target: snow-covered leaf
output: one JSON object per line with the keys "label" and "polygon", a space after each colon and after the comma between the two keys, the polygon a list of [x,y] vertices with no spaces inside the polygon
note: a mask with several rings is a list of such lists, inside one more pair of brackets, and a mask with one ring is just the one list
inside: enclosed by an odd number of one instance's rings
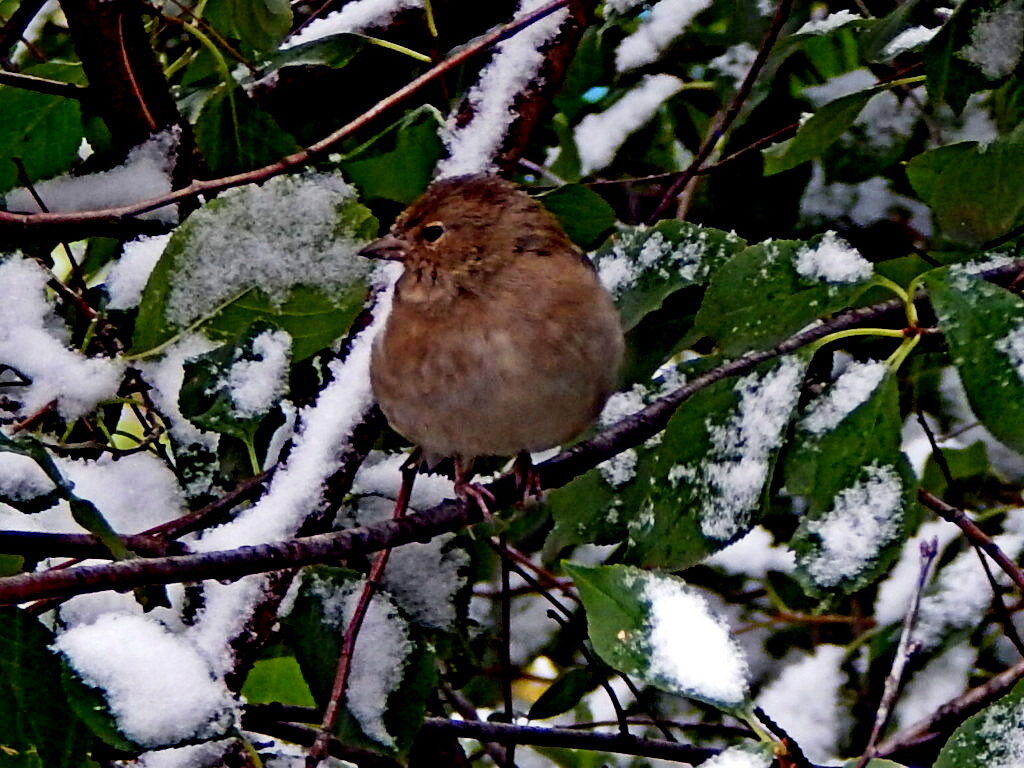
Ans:
{"label": "snow-covered leaf", "polygon": [[799,395],[805,369],[804,360],[794,357],[772,362],[735,381],[723,381],[703,389],[681,407],[671,419],[650,460],[640,467],[638,485],[646,492],[636,508],[627,510],[628,560],[650,566],[684,568],[725,546],[751,528],[761,515],[777,455]]}
{"label": "snow-covered leaf", "polygon": [[1019,67],[1024,33],[1024,9],[1014,0],[966,0],[956,6],[953,15],[926,47],[923,56],[929,98],[937,103],[946,102],[958,113],[963,110],[970,95],[1007,78]]}
{"label": "snow-covered leaf", "polygon": [[966,267],[955,266],[931,272],[925,279],[925,283],[971,406],[978,418],[1002,442],[1019,452],[1024,452],[1024,300],[1008,291],[969,274]]}
{"label": "snow-covered leaf", "polygon": [[954,731],[939,754],[934,768],[1015,768],[1024,762],[1024,682],[1018,682],[1011,692],[968,719]]}
{"label": "snow-covered leaf", "polygon": [[747,243],[734,234],[681,221],[670,220],[660,222],[652,227],[629,227],[613,236],[593,257],[603,284],[612,294],[620,311],[624,327],[628,332],[647,314],[659,308],[667,296],[686,287],[704,285],[728,259],[741,251]]}
{"label": "snow-covered leaf", "polygon": [[565,563],[566,570],[573,578],[586,610],[590,638],[597,652],[605,662],[642,682],[672,693],[704,701],[731,713],[743,712],[749,705],[749,687],[746,661],[725,623],[715,615],[701,594],[678,578],[621,565],[593,567]]}
{"label": "snow-covered leaf", "polygon": [[275,330],[267,323],[257,322],[235,343],[226,345],[187,361],[184,367],[184,379],[179,397],[179,406],[183,415],[201,429],[231,435],[250,443],[261,420],[285,394],[291,343],[287,333]]}
{"label": "snow-covered leaf", "polygon": [[157,264],[144,291],[133,340],[133,353],[142,355],[165,345],[193,325],[215,338],[231,339],[262,318],[292,336],[294,360],[301,361],[343,334],[366,300],[369,264],[357,251],[377,233],[377,221],[355,198],[354,190],[336,175],[309,173],[297,176],[278,177],[261,186],[231,190],[192,214],[175,232]]}
{"label": "snow-covered leaf", "polygon": [[767,241],[747,248],[727,262],[713,277],[697,316],[694,332],[714,338],[724,355],[737,355],[749,350],[767,347],[789,336],[815,320],[848,305],[872,284],[873,267],[858,251],[832,232],[828,232],[807,242],[788,240]]}

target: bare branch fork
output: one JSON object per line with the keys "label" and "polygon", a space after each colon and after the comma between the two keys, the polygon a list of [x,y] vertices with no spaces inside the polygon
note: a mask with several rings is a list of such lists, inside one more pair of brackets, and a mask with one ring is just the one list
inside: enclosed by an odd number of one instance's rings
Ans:
{"label": "bare branch fork", "polygon": [[[357,554],[364,554],[431,538],[479,522],[479,510],[460,501],[449,500],[416,515],[352,529],[255,546],[190,555],[134,560],[41,573],[26,573],[0,579],[0,604],[13,604],[49,597],[58,597],[116,589],[123,590],[147,584],[161,584],[208,579],[235,579],[252,574],[332,561]],[[768,349],[750,352],[693,378],[688,383],[590,439],[580,443],[536,467],[543,488],[560,487],[622,451],[638,445],[663,430],[679,405],[714,383],[748,372],[760,364],[796,351],[832,333],[902,314],[904,303],[897,298],[871,306],[849,310],[824,323],[797,334]],[[514,478],[506,475],[487,485],[498,507],[510,505],[519,499]],[[1016,261],[980,275],[995,282],[1010,280],[1024,267],[1024,261]],[[1024,575],[1010,562],[1015,582],[1024,590]],[[935,498],[942,507],[958,511]],[[996,558],[1005,571],[1008,566]]]}

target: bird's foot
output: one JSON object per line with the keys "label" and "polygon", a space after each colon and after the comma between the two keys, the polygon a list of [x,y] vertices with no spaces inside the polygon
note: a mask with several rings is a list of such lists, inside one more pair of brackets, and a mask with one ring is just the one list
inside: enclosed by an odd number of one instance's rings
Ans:
{"label": "bird's foot", "polygon": [[457,496],[465,502],[475,504],[480,510],[484,520],[489,521],[494,519],[489,505],[496,503],[496,498],[488,489],[481,485],[464,479],[456,479],[454,489]]}
{"label": "bird's foot", "polygon": [[529,452],[522,451],[516,456],[513,467],[513,473],[517,488],[522,495],[518,505],[524,508],[531,499],[543,499],[543,489],[541,483],[541,479],[534,466]]}

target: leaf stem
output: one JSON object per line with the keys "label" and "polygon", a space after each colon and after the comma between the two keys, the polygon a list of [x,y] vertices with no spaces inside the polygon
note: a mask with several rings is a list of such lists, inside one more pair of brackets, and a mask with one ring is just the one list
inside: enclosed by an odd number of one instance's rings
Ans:
{"label": "leaf stem", "polygon": [[424,0],[423,4],[428,31],[432,38],[438,38],[438,31],[432,5],[432,0]]}
{"label": "leaf stem", "polygon": [[920,334],[915,334],[912,336],[906,337],[904,341],[896,351],[887,359],[886,364],[892,372],[896,372],[920,341]]}
{"label": "leaf stem", "polygon": [[840,331],[826,336],[813,343],[810,347],[812,354],[817,352],[820,348],[830,343],[847,338],[859,336],[873,336],[905,339],[905,335],[902,330],[889,329],[885,328],[853,328]]}
{"label": "leaf stem", "polygon": [[369,43],[388,49],[404,54],[420,62],[431,63],[431,58],[424,54],[402,45],[376,37],[360,35]]}

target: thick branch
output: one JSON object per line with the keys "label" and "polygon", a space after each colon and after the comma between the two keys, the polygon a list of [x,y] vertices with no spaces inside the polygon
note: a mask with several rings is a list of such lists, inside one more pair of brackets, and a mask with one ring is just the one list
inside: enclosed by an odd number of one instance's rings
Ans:
{"label": "thick branch", "polygon": [[[410,517],[338,532],[237,549],[192,555],[113,563],[54,572],[20,574],[0,580],[0,604],[115,589],[123,590],[146,584],[160,584],[207,579],[233,579],[252,574],[331,561],[356,554],[365,554],[417,541],[426,541],[440,534],[455,531],[479,521],[479,512],[475,506],[452,500]],[[678,389],[600,433],[536,467],[543,488],[558,488],[616,454],[642,443],[664,429],[675,410],[696,393],[716,382],[749,372],[759,364],[796,351],[832,333],[868,323],[879,324],[887,315],[902,313],[904,303],[898,298],[874,305],[850,310],[829,321],[786,339],[770,349],[751,352],[696,377]],[[496,508],[512,505],[520,498],[513,476],[504,476],[485,486],[494,495]],[[997,282],[1019,273],[1023,263],[1018,261],[983,274],[985,278]],[[1024,589],[1024,575],[1017,574]]]}
{"label": "thick branch", "polygon": [[67,19],[72,38],[89,83],[89,93],[93,104],[111,132],[115,146],[124,152],[141,143],[153,133],[178,124],[180,120],[176,105],[143,25],[141,14],[142,4],[128,0],[62,0],[61,5]]}

